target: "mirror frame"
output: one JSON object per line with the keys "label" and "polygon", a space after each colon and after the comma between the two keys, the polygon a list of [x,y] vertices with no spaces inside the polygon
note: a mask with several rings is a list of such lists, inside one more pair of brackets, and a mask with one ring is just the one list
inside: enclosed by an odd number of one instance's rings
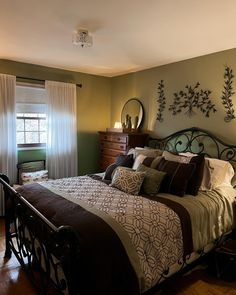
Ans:
{"label": "mirror frame", "polygon": [[125,107],[129,102],[134,101],[138,102],[141,108],[142,114],[141,120],[139,117],[139,123],[135,129],[137,129],[135,130],[139,129],[142,124],[144,117],[144,109],[143,105],[139,99],[135,97],[133,98],[132,98],[127,101],[126,102],[123,107],[121,113],[121,123],[123,127],[122,116],[122,115],[124,111]]}

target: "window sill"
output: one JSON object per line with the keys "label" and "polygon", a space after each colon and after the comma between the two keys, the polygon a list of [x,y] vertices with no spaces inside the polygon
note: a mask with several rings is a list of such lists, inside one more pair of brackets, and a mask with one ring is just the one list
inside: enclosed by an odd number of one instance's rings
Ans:
{"label": "window sill", "polygon": [[18,147],[17,149],[18,151],[27,150],[37,150],[46,149],[46,147],[44,146],[40,146],[38,147]]}

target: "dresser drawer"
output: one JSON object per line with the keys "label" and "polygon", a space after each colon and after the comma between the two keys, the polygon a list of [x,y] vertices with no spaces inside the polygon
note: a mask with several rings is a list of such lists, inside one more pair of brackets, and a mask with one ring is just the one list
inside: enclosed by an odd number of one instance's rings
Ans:
{"label": "dresser drawer", "polygon": [[99,131],[100,139],[100,156],[101,154],[100,167],[101,171],[102,171],[106,170],[107,166],[115,162],[117,156],[121,154],[126,154],[129,148],[135,147],[138,146],[142,147],[145,145],[148,135],[149,134],[139,133],[132,133],[124,132],[126,133],[112,132],[105,132],[101,131],[100,133]]}
{"label": "dresser drawer", "polygon": [[127,147],[128,146],[124,143],[118,143],[106,141],[103,141],[101,143],[100,142],[101,148],[105,148],[117,150],[126,151]]}
{"label": "dresser drawer", "polygon": [[112,142],[112,135],[110,134],[100,134],[100,141],[107,141]]}
{"label": "dresser drawer", "polygon": [[109,156],[103,155],[101,157],[100,167],[101,171],[105,171],[108,166],[114,163],[115,163],[116,157]]}
{"label": "dresser drawer", "polygon": [[127,136],[118,135],[114,135],[113,133],[112,137],[112,141],[114,142],[127,143]]}
{"label": "dresser drawer", "polygon": [[126,151],[116,150],[105,148],[101,148],[101,153],[102,155],[106,155],[110,156],[115,157],[121,154],[126,154]]}

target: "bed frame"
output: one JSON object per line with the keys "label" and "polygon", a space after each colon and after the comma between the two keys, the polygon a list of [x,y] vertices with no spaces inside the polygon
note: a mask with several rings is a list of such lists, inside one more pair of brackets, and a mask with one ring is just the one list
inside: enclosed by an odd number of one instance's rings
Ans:
{"label": "bed frame", "polygon": [[[41,294],[47,294],[52,286],[59,294],[78,294],[78,280],[72,271],[75,266],[74,264],[76,260],[79,268],[80,249],[76,235],[72,227],[66,226],[56,227],[38,211],[21,195],[14,190],[9,184],[9,180],[6,175],[0,174],[0,182],[3,186],[5,197],[5,232],[6,244],[5,257],[10,259],[12,251],[26,272]],[[227,160],[236,165],[236,146],[227,144],[210,133],[204,130],[197,128],[190,128],[172,134],[165,138],[161,139],[150,139],[149,146],[175,152],[190,152],[199,154],[203,153],[211,157]],[[162,281],[168,276],[168,271],[162,274]],[[186,268],[187,262],[184,262],[181,269]],[[151,294],[150,290],[144,294]],[[204,255],[204,250],[200,255]]]}

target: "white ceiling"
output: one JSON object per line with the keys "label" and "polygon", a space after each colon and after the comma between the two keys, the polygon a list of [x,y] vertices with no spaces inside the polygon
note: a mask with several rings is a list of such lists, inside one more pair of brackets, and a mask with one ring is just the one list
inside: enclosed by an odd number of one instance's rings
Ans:
{"label": "white ceiling", "polygon": [[[7,59],[82,72],[107,76],[114,76],[207,54],[236,47],[235,21],[236,17],[236,0],[122,0],[7,0],[0,0],[0,58]],[[76,47],[72,42],[72,32],[79,28],[88,29],[93,38],[93,47],[87,48]]]}

